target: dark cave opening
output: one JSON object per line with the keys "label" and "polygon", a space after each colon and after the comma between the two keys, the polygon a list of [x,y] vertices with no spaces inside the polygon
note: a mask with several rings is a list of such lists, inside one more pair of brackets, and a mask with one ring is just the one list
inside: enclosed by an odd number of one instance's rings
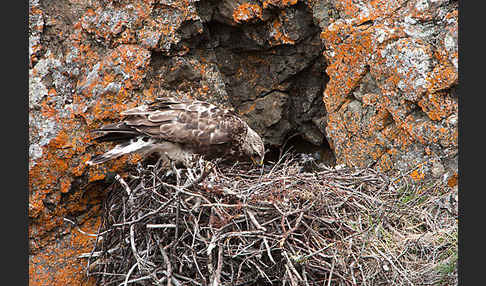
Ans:
{"label": "dark cave opening", "polygon": [[322,163],[327,166],[332,166],[336,165],[336,159],[334,153],[329,144],[325,139],[321,145],[316,145],[305,140],[301,135],[297,134],[288,137],[284,145],[280,146],[266,146],[265,162],[272,164],[278,161],[281,156],[287,152],[293,153],[301,159],[306,160],[311,160],[318,164]]}
{"label": "dark cave opening", "polygon": [[266,162],[277,161],[281,154],[290,149],[328,165],[334,165],[336,160],[332,149],[327,141],[326,133],[327,115],[322,97],[326,85],[329,79],[326,73],[326,61],[323,54],[324,48],[320,38],[321,30],[309,7],[302,3],[283,8],[276,7],[264,10],[262,18],[246,22],[235,22],[224,1],[208,1],[197,5],[198,12],[202,18],[205,31],[198,45],[200,49],[210,50],[214,51],[213,61],[217,66],[224,82],[229,101],[235,109],[254,130],[262,136],[268,151],[265,157]]}

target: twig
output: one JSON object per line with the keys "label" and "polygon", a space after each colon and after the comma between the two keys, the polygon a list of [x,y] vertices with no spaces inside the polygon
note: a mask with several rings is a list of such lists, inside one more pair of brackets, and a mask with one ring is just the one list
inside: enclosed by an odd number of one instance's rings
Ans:
{"label": "twig", "polygon": [[327,286],[330,286],[331,285],[332,277],[334,269],[336,259],[336,255],[334,253],[334,256],[332,260],[331,269],[329,275]]}
{"label": "twig", "polygon": [[[104,231],[103,233],[95,234],[89,233],[84,231],[73,221],[64,217],[63,216],[63,220],[68,222],[74,225],[79,232],[83,234],[88,236],[95,237],[100,236],[110,231]],[[102,238],[101,236],[100,238]]]}
{"label": "twig", "polygon": [[172,266],[169,258],[166,251],[165,250],[160,244],[159,247],[159,248],[165,263],[167,268],[167,286],[171,286],[172,284],[172,274],[173,276],[172,270]]}
{"label": "twig", "polygon": [[123,178],[118,174],[117,175],[116,173],[115,178],[122,186],[127,193],[129,197],[130,196],[132,192],[130,188]]}
{"label": "twig", "polygon": [[246,211],[247,213],[250,218],[250,219],[257,229],[261,230],[262,231],[266,231],[266,228],[260,225],[256,219],[254,213],[252,211],[248,210]]}
{"label": "twig", "polygon": [[396,267],[392,260],[389,258],[375,246],[373,246],[376,251],[385,259],[386,259],[395,270],[404,277],[404,278],[410,285],[414,285],[402,271]]}
{"label": "twig", "polygon": [[150,229],[163,228],[176,228],[176,225],[174,224],[146,224],[146,228]]}
{"label": "twig", "polygon": [[125,283],[120,284],[126,286],[128,284],[129,278],[130,277],[132,272],[134,271],[138,264],[139,263],[135,263],[135,265],[134,263],[132,267],[131,267],[126,275],[124,282]]}
{"label": "twig", "polygon": [[224,247],[220,246],[218,248],[218,261],[216,271],[214,274],[212,286],[218,286],[220,282],[221,273],[222,269],[223,261],[223,248]]}

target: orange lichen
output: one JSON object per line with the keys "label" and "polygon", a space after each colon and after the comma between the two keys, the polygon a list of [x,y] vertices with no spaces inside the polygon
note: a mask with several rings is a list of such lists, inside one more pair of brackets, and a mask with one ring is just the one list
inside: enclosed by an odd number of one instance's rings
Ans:
{"label": "orange lichen", "polygon": [[458,175],[459,174],[455,173],[448,179],[447,184],[450,188],[455,187],[458,183]]}
{"label": "orange lichen", "polygon": [[[95,238],[82,234],[74,228],[71,228],[69,236],[64,239],[65,242],[60,242],[60,246],[57,242],[48,245],[40,252],[30,258],[29,263],[29,285],[96,285],[94,279],[88,279],[85,274],[85,261],[78,259],[79,253],[90,252]],[[100,222],[99,218],[95,218],[84,223],[81,227],[84,231],[95,233]]]}
{"label": "orange lichen", "polygon": [[95,11],[91,8],[87,8],[86,13],[87,16],[94,16],[96,15]]}
{"label": "orange lichen", "polygon": [[270,6],[272,6],[282,8],[289,7],[294,5],[298,3],[298,0],[266,0],[264,1],[263,2],[263,8],[266,9]]}
{"label": "orange lichen", "polygon": [[336,9],[342,11],[344,14],[345,15],[350,18],[354,17],[358,15],[360,11],[359,6],[353,3],[355,1],[349,0],[336,0],[334,4]]}
{"label": "orange lichen", "polygon": [[45,117],[51,118],[55,118],[57,113],[57,110],[52,106],[51,105],[48,100],[43,100],[40,105],[41,107],[41,114]]}
{"label": "orange lichen", "polygon": [[88,175],[89,177],[88,182],[98,181],[99,180],[103,180],[106,176],[105,172],[104,171],[97,168],[98,169],[91,169],[88,171]]}
{"label": "orange lichen", "polygon": [[[326,46],[330,46],[333,50],[334,54],[325,53],[329,62],[326,71],[330,78],[325,90],[323,98],[327,111],[332,112],[342,105],[345,100],[347,95],[357,86],[366,72],[365,67],[371,54],[374,40],[371,31],[352,27],[348,24],[343,22],[336,23],[321,33],[321,38],[324,39]],[[341,38],[346,38],[346,42],[342,42]]]}
{"label": "orange lichen", "polygon": [[389,171],[393,166],[393,162],[390,156],[391,155],[384,153],[377,162],[377,169],[383,172]]}
{"label": "orange lichen", "polygon": [[378,109],[377,113],[370,118],[368,124],[366,125],[367,129],[362,131],[368,136],[373,137],[375,136],[373,134],[383,129],[388,123],[392,121],[392,119],[390,113],[385,109]]}
{"label": "orange lichen", "polygon": [[390,1],[388,0],[372,0],[370,1],[369,2],[369,6],[370,14],[374,16],[376,18],[377,16],[384,17],[389,17],[393,16],[397,9],[404,6],[404,2],[405,4],[407,0]]}
{"label": "orange lichen", "polygon": [[428,74],[427,81],[428,85],[427,88],[430,93],[433,93],[442,90],[447,89],[454,85],[458,83],[458,70],[449,63],[444,63],[442,64],[436,65],[434,69]]}
{"label": "orange lichen", "polygon": [[446,92],[435,92],[437,93],[428,94],[422,97],[418,104],[431,120],[440,120],[447,117],[453,113],[457,113],[458,109],[457,102],[452,99]]}
{"label": "orange lichen", "polygon": [[255,21],[256,20],[262,19],[262,8],[258,5],[256,4],[244,3],[235,8],[233,11],[233,19],[236,23],[251,22]]}
{"label": "orange lichen", "polygon": [[30,59],[32,65],[34,63],[38,61],[37,53],[41,51],[42,47],[42,45],[40,44],[36,44],[31,46],[32,51],[31,57]]}
{"label": "orange lichen", "polygon": [[247,107],[247,108],[240,110],[239,109],[239,114],[241,115],[245,115],[251,112],[255,109],[256,105],[256,103],[254,103],[248,106]]}
{"label": "orange lichen", "polygon": [[60,185],[60,189],[61,193],[67,193],[69,191],[71,184],[71,180],[68,178],[63,178],[61,181]]}
{"label": "orange lichen", "polygon": [[421,171],[417,170],[415,170],[410,173],[410,177],[416,181],[422,181],[425,177],[425,173]]}
{"label": "orange lichen", "polygon": [[[148,66],[149,53],[131,46],[121,47],[101,61],[94,72],[98,74],[99,78],[91,78],[90,83],[82,79],[78,82],[78,86],[85,86],[82,94],[74,93],[72,100],[76,110],[71,110],[72,114],[67,115],[58,111],[57,102],[59,96],[54,88],[49,89],[47,96],[41,103],[41,115],[56,121],[59,130],[56,136],[45,145],[41,146],[43,155],[29,168],[29,185],[30,189],[29,204],[29,217],[33,219],[29,226],[29,237],[32,243],[31,251],[34,255],[34,259],[40,259],[42,251],[47,251],[56,239],[51,232],[64,226],[63,216],[86,211],[88,199],[82,196],[85,192],[70,192],[74,178],[83,176],[83,184],[104,179],[107,171],[118,171],[126,163],[126,159],[99,169],[86,167],[86,161],[90,158],[90,154],[85,153],[87,148],[91,143],[92,137],[87,130],[99,126],[100,122],[95,122],[85,113],[85,109],[92,106],[91,115],[102,120],[111,119],[119,116],[119,112],[124,109],[126,102],[132,98],[128,88],[137,88],[143,77],[144,67]],[[129,81],[121,82],[122,87],[119,93],[109,92],[95,100],[92,105],[88,106],[86,98],[94,95],[93,90],[105,88],[112,82],[120,81],[117,74],[110,68],[115,65],[121,66],[131,76]],[[37,261],[30,261],[33,272],[32,283],[39,285],[46,283],[50,285],[56,285],[50,282],[52,277],[57,277],[61,285],[73,285],[58,277],[69,273],[65,268],[58,273],[42,271],[41,262]],[[78,49],[85,54],[79,57],[87,56],[84,65],[95,67],[97,55],[88,44],[82,44],[79,37]],[[64,258],[49,254],[50,261],[58,261]],[[60,205],[61,192],[66,194],[66,201]],[[45,201],[54,205],[52,210],[46,210]],[[75,270],[70,270],[73,277],[83,272]],[[71,40],[77,43],[73,32]],[[43,279],[41,275],[47,275],[48,279]],[[146,52],[142,56],[137,53]],[[52,267],[44,270],[51,271]],[[78,265],[79,263],[69,262]]]}
{"label": "orange lichen", "polygon": [[36,15],[34,14],[42,15],[43,13],[43,11],[38,7],[40,6],[34,5],[30,6],[29,7],[29,14],[31,14]]}
{"label": "orange lichen", "polygon": [[[132,164],[137,164],[135,163],[139,162],[143,160],[143,157],[139,154],[138,154],[134,153],[136,154],[131,154],[129,157],[128,161]],[[115,169],[119,169],[115,166],[114,167]]]}
{"label": "orange lichen", "polygon": [[273,22],[272,21],[270,35],[271,39],[275,41],[276,42],[271,44],[295,44],[295,40],[291,39],[287,34],[283,28],[281,23],[277,17]]}

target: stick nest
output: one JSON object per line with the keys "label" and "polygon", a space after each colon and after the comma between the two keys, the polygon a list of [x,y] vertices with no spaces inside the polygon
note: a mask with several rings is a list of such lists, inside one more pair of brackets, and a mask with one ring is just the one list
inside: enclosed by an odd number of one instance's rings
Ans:
{"label": "stick nest", "polygon": [[95,277],[99,285],[385,285],[422,285],[453,284],[457,283],[455,263],[457,259],[457,210],[453,199],[455,194],[436,185],[416,187],[407,183],[406,176],[392,179],[372,169],[357,170],[325,167],[310,171],[295,157],[287,156],[266,169],[251,169],[249,165],[217,166],[201,160],[193,169],[174,169],[170,173],[159,164],[138,167],[126,181],[117,176],[104,203],[102,221],[92,252],[83,255],[87,260],[87,274]]}

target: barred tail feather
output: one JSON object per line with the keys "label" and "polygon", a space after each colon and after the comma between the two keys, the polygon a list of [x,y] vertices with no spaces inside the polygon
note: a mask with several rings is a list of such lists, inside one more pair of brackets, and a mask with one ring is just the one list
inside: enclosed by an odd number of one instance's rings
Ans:
{"label": "barred tail feather", "polygon": [[149,139],[146,137],[138,137],[117,145],[109,151],[103,154],[97,155],[90,159],[87,163],[89,165],[96,165],[121,156],[127,154],[143,151],[150,148],[154,142],[153,143],[153,139]]}

